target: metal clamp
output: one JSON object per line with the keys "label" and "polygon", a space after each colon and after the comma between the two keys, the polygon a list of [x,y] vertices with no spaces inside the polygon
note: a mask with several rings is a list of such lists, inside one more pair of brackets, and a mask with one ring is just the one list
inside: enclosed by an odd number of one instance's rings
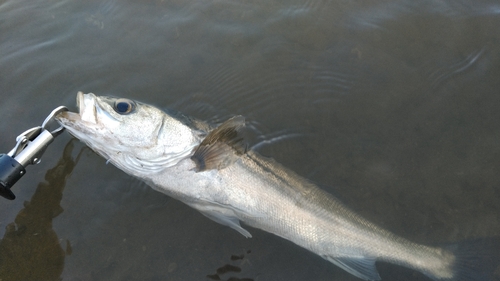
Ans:
{"label": "metal clamp", "polygon": [[8,154],[0,154],[0,195],[11,200],[15,199],[15,196],[10,189],[25,173],[25,167],[29,165],[34,165],[40,163],[41,157],[50,143],[60,134],[64,131],[64,127],[60,126],[52,130],[49,128],[54,122],[55,116],[60,113],[69,110],[64,106],[59,106],[50,113],[41,125],[27,130],[16,137],[16,145]]}

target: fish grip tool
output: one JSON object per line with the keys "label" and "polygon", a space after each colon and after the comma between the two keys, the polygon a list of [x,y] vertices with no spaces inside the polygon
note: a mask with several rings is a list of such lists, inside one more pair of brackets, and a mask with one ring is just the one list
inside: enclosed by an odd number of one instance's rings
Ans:
{"label": "fish grip tool", "polygon": [[64,127],[60,126],[52,130],[50,126],[54,121],[55,116],[64,111],[69,111],[65,106],[59,106],[52,111],[45,119],[41,126],[34,127],[25,131],[16,137],[16,144],[12,150],[6,154],[0,154],[0,196],[10,200],[15,199],[15,196],[11,190],[11,188],[26,172],[25,168],[29,165],[34,165],[39,163],[42,156],[48,146],[54,139],[56,137],[64,131]]}

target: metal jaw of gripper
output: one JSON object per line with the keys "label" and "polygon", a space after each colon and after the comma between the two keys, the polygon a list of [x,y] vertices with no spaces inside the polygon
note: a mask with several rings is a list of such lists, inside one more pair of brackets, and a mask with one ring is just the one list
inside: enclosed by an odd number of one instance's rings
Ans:
{"label": "metal jaw of gripper", "polygon": [[15,195],[12,193],[11,188],[26,172],[25,168],[29,165],[34,165],[39,163],[42,156],[48,146],[54,139],[56,137],[64,131],[64,127],[60,126],[55,129],[51,130],[50,127],[55,121],[55,116],[60,113],[69,110],[64,106],[60,106],[56,108],[49,114],[41,125],[27,130],[16,137],[16,144],[12,150],[6,154],[0,154],[0,196],[11,200],[15,199]]}

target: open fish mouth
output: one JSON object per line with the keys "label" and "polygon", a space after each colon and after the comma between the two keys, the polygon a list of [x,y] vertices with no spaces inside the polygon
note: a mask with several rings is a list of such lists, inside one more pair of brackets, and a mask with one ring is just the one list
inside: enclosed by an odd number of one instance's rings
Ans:
{"label": "open fish mouth", "polygon": [[91,94],[86,95],[82,92],[78,92],[76,101],[78,109],[78,112],[65,111],[57,115],[55,118],[61,125],[67,129],[69,133],[80,139],[86,139],[89,137],[85,134],[92,134],[95,128],[99,126],[98,124],[97,111],[96,107],[97,103],[95,95]]}
{"label": "open fish mouth", "polygon": [[91,94],[85,94],[82,92],[78,92],[77,95],[76,102],[78,109],[78,113],[74,112],[66,111],[61,113],[56,116],[56,120],[57,120],[65,126],[72,124],[84,122],[88,125],[97,125],[97,104],[95,95]]}
{"label": "open fish mouth", "polygon": [[79,109],[79,114],[82,121],[87,122],[93,124],[97,124],[97,120],[96,99],[95,95],[91,94],[86,95],[82,92],[78,92],[76,102]]}
{"label": "open fish mouth", "polygon": [[109,143],[109,139],[103,131],[103,124],[98,117],[99,114],[103,112],[99,104],[98,99],[93,93],[85,94],[82,91],[77,93],[76,103],[78,108],[78,112],[74,112],[66,111],[58,114],[55,118],[70,134],[84,142],[96,152],[106,159],[109,159],[108,154],[100,147],[103,139]]}

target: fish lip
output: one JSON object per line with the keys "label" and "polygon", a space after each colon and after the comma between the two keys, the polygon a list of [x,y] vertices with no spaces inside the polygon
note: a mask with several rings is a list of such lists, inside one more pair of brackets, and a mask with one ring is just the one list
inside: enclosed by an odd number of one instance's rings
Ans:
{"label": "fish lip", "polygon": [[82,121],[92,124],[97,125],[97,106],[96,97],[93,93],[85,94],[81,91],[77,93],[76,103],[79,110],[79,114]]}
{"label": "fish lip", "polygon": [[80,115],[82,113],[82,109],[84,105],[83,102],[84,97],[84,93],[80,91],[77,94],[76,101],[76,105],[78,109]]}

